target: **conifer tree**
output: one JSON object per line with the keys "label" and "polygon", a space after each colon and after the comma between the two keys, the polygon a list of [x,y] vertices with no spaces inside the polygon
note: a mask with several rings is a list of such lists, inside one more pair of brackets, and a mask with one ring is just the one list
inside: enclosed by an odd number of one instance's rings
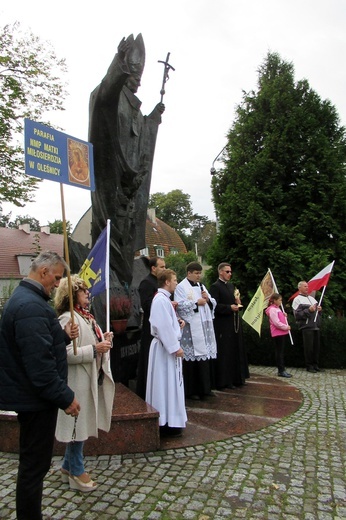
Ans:
{"label": "conifer tree", "polygon": [[305,79],[295,82],[293,64],[283,61],[277,53],[269,53],[258,71],[258,89],[244,94],[242,101],[236,110],[236,120],[229,131],[225,167],[212,178],[212,192],[219,224],[219,235],[209,255],[209,261],[214,268],[223,260],[231,261],[242,290],[250,298],[254,293],[268,268],[272,270],[279,289],[288,298],[294,291],[299,280],[308,280],[334,259],[336,263],[327,294],[337,308],[342,308],[346,299],[346,181],[345,177],[346,161],[346,149],[345,128],[341,126],[336,109],[329,100],[322,100]]}

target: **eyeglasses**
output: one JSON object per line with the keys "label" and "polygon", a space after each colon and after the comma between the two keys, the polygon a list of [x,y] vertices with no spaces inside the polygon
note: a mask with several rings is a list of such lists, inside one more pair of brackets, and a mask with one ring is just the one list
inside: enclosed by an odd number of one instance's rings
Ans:
{"label": "eyeglasses", "polygon": [[226,270],[228,271],[224,270],[224,272],[228,274],[232,272],[231,270]]}

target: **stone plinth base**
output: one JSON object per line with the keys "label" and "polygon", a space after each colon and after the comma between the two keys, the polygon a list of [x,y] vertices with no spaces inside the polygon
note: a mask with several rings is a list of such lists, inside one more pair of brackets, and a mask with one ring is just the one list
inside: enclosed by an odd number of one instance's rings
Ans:
{"label": "stone plinth base", "polygon": [[[119,382],[115,384],[115,396],[112,415],[112,422],[110,432],[106,433],[99,430],[99,438],[90,438],[85,442],[84,455],[111,455],[131,453],[142,453],[159,450],[160,442],[158,421],[159,413],[130,390]],[[15,414],[0,413],[0,451],[18,453],[19,445],[19,427]],[[65,449],[65,445],[56,441],[54,448],[54,455],[62,455]]]}

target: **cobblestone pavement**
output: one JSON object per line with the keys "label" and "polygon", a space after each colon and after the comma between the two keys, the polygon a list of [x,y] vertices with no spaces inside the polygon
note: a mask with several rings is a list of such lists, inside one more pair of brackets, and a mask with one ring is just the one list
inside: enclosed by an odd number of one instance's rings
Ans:
{"label": "cobblestone pavement", "polygon": [[[304,395],[303,405],[297,412],[264,429],[209,444],[145,454],[87,457],[87,468],[98,481],[100,487],[90,495],[70,491],[67,485],[61,482],[58,471],[60,459],[54,457],[52,470],[45,480],[43,506],[44,518],[89,520],[98,519],[134,520],[146,519],[157,520],[185,519],[208,520],[236,519],[303,520],[346,520],[346,386],[345,382],[346,370],[328,370],[324,373],[312,374],[300,369],[288,369],[294,376],[291,381]],[[15,483],[18,455],[0,453],[0,519],[15,520]],[[253,367],[253,372],[273,376],[273,367]]]}

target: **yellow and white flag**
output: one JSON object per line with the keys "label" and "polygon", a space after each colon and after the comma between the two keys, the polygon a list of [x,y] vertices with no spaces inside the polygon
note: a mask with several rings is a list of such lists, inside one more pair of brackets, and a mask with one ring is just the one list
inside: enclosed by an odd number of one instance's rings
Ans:
{"label": "yellow and white flag", "polygon": [[269,299],[273,292],[277,291],[275,282],[272,275],[269,269],[267,273],[263,279],[255,294],[251,300],[242,317],[244,321],[257,331],[260,336],[261,332],[261,328],[263,317],[263,312],[268,306]]}

